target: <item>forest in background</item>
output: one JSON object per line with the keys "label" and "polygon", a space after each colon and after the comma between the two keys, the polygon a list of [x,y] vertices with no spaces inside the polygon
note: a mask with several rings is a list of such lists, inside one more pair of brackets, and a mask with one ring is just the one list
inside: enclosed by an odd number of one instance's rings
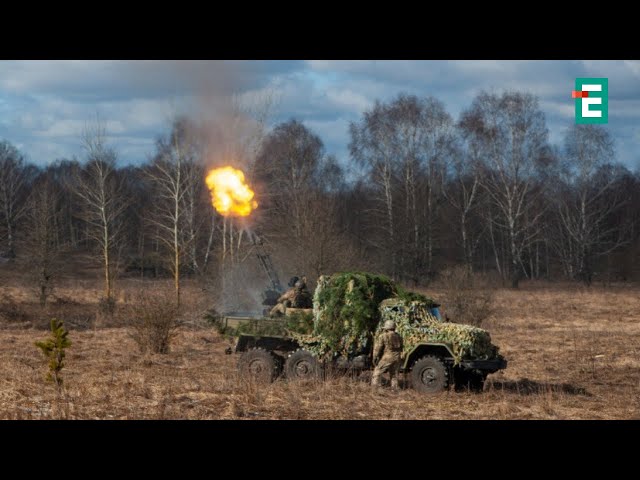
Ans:
{"label": "forest in background", "polygon": [[[75,259],[97,267],[104,286],[103,302],[112,302],[119,277],[128,276],[172,278],[179,301],[181,280],[188,277],[218,286],[221,292],[245,288],[260,289],[267,280],[253,257],[252,233],[259,233],[283,280],[297,273],[315,277],[343,270],[366,270],[384,273],[410,286],[426,286],[449,268],[458,266],[490,277],[494,283],[517,288],[522,279],[568,280],[587,284],[638,281],[640,252],[640,175],[617,162],[613,140],[605,127],[594,125],[568,125],[560,144],[551,144],[544,116],[534,95],[512,91],[500,93],[480,93],[458,118],[453,118],[439,99],[401,94],[387,103],[378,102],[350,126],[349,158],[338,158],[326,152],[321,138],[296,118],[267,129],[265,116],[242,113],[217,125],[186,117],[176,117],[140,164],[122,166],[101,121],[88,125],[80,139],[84,154],[72,159],[39,159],[33,164],[7,138],[0,142],[0,264],[24,266],[38,293],[40,303],[44,306],[60,277],[74,274]],[[222,217],[214,211],[204,179],[209,168],[229,164],[244,171],[260,206],[249,218]]]}

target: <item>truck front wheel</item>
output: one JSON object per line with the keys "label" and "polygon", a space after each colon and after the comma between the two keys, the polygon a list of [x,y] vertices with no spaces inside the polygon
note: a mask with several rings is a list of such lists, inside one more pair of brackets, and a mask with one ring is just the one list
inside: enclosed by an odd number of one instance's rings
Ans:
{"label": "truck front wheel", "polygon": [[449,377],[448,370],[440,358],[433,356],[425,356],[415,362],[411,371],[411,376],[413,388],[418,391],[424,393],[435,393],[440,392],[446,389],[448,385]]}
{"label": "truck front wheel", "polygon": [[273,382],[278,376],[280,369],[280,363],[271,353],[259,348],[254,348],[243,353],[240,358],[238,366],[241,375],[254,379],[257,381],[267,383]]}
{"label": "truck front wheel", "polygon": [[321,376],[321,367],[317,358],[310,352],[306,350],[297,350],[290,355],[287,359],[284,367],[286,378],[291,379],[304,379],[317,378]]}

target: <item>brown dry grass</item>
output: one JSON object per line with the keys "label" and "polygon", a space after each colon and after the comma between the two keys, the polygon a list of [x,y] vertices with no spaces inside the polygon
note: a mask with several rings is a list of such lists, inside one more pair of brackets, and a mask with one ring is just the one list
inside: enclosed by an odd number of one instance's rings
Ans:
{"label": "brown dry grass", "polygon": [[[425,396],[408,389],[371,391],[366,373],[359,378],[334,378],[324,382],[289,383],[282,380],[263,387],[236,377],[237,356],[223,354],[229,342],[199,321],[199,315],[207,306],[207,295],[191,284],[185,291],[185,303],[191,307],[186,313],[187,326],[180,330],[168,355],[141,355],[126,329],[129,295],[120,296],[118,319],[96,324],[96,303],[100,293],[93,284],[60,286],[55,293],[61,298],[76,302],[54,306],[43,313],[20,286],[0,287],[0,294],[10,295],[30,319],[0,320],[0,418],[12,419],[332,419],[640,419],[640,289],[628,287],[586,289],[552,284],[524,285],[520,291],[500,290],[496,292],[496,313],[484,325],[509,361],[509,369],[490,376],[486,391],[480,394],[450,391],[436,396]],[[64,372],[65,396],[59,396],[55,387],[43,380],[47,369],[33,342],[44,337],[47,318],[52,315],[76,317],[76,323],[69,321],[72,342]],[[129,280],[120,284],[129,293],[141,288],[153,288],[153,282],[139,283]],[[438,289],[426,292],[438,299]]]}

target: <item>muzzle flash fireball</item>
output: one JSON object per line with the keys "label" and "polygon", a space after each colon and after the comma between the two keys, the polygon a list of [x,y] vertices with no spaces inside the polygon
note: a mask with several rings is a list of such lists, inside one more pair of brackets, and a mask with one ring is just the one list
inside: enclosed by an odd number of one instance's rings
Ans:
{"label": "muzzle flash fireball", "polygon": [[230,166],[210,170],[206,178],[206,183],[210,192],[213,206],[217,212],[224,216],[246,217],[250,215],[252,211],[256,209],[258,204],[254,198],[255,194],[245,181],[245,176],[243,172]]}

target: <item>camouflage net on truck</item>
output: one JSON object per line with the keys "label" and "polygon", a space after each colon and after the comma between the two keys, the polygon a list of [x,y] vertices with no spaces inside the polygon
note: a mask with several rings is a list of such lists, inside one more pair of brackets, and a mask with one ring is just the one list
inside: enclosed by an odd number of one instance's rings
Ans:
{"label": "camouflage net on truck", "polygon": [[[492,345],[490,335],[486,330],[472,326],[440,321],[429,312],[427,305],[420,301],[415,301],[399,298],[392,298],[384,300],[381,304],[380,309],[383,320],[393,320],[396,324],[396,331],[403,337],[405,354],[409,352],[417,345],[421,343],[441,343],[449,345],[454,355],[454,361],[457,365],[462,359],[491,359],[496,357],[498,353],[498,348]],[[382,324],[377,329],[379,334],[381,330]]]}
{"label": "camouflage net on truck", "polygon": [[314,327],[311,335],[296,335],[296,339],[309,350],[322,357],[330,352],[347,356],[352,356],[368,352],[372,348],[373,336],[381,319],[379,306],[382,301],[389,298],[399,298],[409,301],[420,301],[427,305],[432,305],[433,301],[423,295],[407,291],[396,285],[386,276],[360,272],[345,272],[319,278],[314,295]]}

